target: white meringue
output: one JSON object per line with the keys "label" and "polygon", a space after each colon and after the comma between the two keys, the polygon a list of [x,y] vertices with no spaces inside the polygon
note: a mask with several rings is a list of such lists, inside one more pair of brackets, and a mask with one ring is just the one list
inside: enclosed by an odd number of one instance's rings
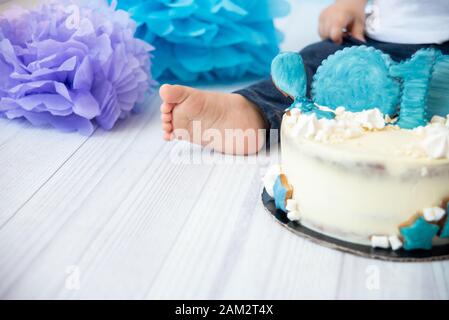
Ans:
{"label": "white meringue", "polygon": [[291,221],[300,221],[300,212],[298,211],[289,211],[287,214],[287,218]]}
{"label": "white meringue", "polygon": [[449,128],[446,120],[446,123],[436,122],[425,127],[417,131],[423,138],[422,146],[428,156],[432,159],[436,159],[449,158]]}
{"label": "white meringue", "polygon": [[320,142],[337,141],[344,139],[350,139],[358,137],[366,130],[380,130],[384,128],[386,124],[382,114],[379,109],[372,109],[359,112],[348,112],[342,107],[338,107],[334,112],[336,116],[335,119],[331,119],[323,118],[318,120],[315,114],[303,114],[297,109],[290,110],[290,115],[286,115],[286,121],[287,125],[291,126],[293,135],[299,137],[309,139],[313,139]]}
{"label": "white meringue", "polygon": [[291,211],[297,211],[297,204],[296,200],[292,199],[288,199],[286,203],[286,210],[290,212]]}
{"label": "white meringue", "polygon": [[393,250],[395,251],[400,249],[401,247],[402,249],[403,244],[399,237],[395,235],[388,237],[389,242],[392,249]]}
{"label": "white meringue", "polygon": [[439,207],[434,207],[430,208],[427,208],[423,210],[423,215],[425,220],[429,222],[437,222],[439,221],[445,216],[446,212],[445,210]]}
{"label": "white meringue", "polygon": [[371,244],[373,248],[382,248],[386,249],[390,248],[390,244],[389,239],[387,236],[372,236],[371,239]]}
{"label": "white meringue", "polygon": [[263,183],[266,191],[270,196],[270,197],[274,198],[274,193],[273,188],[277,178],[281,173],[281,169],[280,165],[276,164],[277,165],[272,165],[267,171],[264,177],[263,178]]}

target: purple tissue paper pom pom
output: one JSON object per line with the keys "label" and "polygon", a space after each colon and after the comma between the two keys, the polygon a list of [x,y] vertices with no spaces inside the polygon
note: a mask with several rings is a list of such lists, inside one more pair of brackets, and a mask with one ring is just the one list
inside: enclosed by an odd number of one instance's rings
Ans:
{"label": "purple tissue paper pom pom", "polygon": [[45,5],[38,9],[28,10],[16,7],[0,16],[0,116],[11,119],[24,117],[34,125],[51,125],[64,131],[76,131],[89,136],[93,131],[96,123],[105,129],[110,130],[118,120],[126,117],[138,102],[143,102],[146,94],[154,83],[150,73],[150,52],[154,47],[134,37],[136,26],[127,13],[108,6],[80,6],[67,1]]}

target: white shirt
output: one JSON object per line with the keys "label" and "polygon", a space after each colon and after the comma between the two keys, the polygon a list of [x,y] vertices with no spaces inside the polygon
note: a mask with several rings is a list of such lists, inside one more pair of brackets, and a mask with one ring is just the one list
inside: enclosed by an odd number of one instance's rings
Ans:
{"label": "white shirt", "polygon": [[449,41],[449,0],[373,0],[370,10],[371,13],[367,16],[366,27],[366,34],[377,41],[407,44],[420,44],[441,43]]}

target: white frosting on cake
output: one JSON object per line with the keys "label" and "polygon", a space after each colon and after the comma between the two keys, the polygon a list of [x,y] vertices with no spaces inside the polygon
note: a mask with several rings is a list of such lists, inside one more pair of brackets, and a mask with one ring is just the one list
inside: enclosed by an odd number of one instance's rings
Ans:
{"label": "white frosting on cake", "polygon": [[[303,114],[297,108],[290,110],[284,119],[285,123],[291,128],[291,134],[295,137],[311,140],[324,143],[338,143],[346,140],[360,137],[370,132],[383,131],[398,131],[397,137],[410,135],[412,134],[416,135],[416,139],[409,139],[410,143],[392,151],[395,153],[402,153],[409,157],[418,158],[425,158],[436,159],[449,158],[449,116],[446,118],[435,116],[427,126],[418,128],[414,130],[404,130],[394,125],[395,120],[383,115],[377,108],[359,112],[347,112],[344,108],[340,107],[335,110],[335,119],[329,119],[324,118],[318,119],[315,113]],[[330,109],[323,107],[319,108],[329,111]]]}
{"label": "white frosting on cake", "polygon": [[305,114],[301,114],[298,108],[290,110],[290,115],[286,119],[287,124],[292,125],[292,135],[322,142],[335,142],[342,141],[346,139],[360,136],[366,131],[379,130],[384,129],[386,124],[382,114],[378,109],[372,109],[356,113],[346,112],[344,108],[337,108],[335,119],[318,119],[315,113]]}
{"label": "white frosting on cake", "polygon": [[[292,110],[284,116],[281,133],[282,147],[282,170],[293,187],[293,198],[297,203],[301,223],[307,227],[337,238],[366,245],[372,245],[373,235],[383,238],[374,240],[376,246],[386,246],[387,241],[394,251],[401,247],[399,226],[424,209],[439,207],[443,199],[449,197],[449,161],[447,151],[447,143],[443,149],[440,144],[432,144],[427,141],[447,136],[447,119],[436,118],[428,126],[415,130],[403,130],[392,124],[394,120],[383,118],[378,110],[372,110],[359,113],[349,113],[341,109],[336,111],[336,118],[332,120],[324,119],[319,120],[313,115],[303,114]],[[437,154],[434,148],[440,148],[439,157],[431,156]],[[437,219],[438,213],[433,212],[433,219]]]}
{"label": "white frosting on cake", "polygon": [[268,168],[268,170],[264,176],[263,181],[265,190],[272,198],[274,197],[274,193],[273,188],[275,184],[275,182],[277,178],[281,173],[281,167],[278,165],[273,165]]}
{"label": "white frosting on cake", "polygon": [[428,157],[434,159],[449,158],[449,116],[446,118],[436,116],[432,120],[430,124],[425,127],[420,127],[414,131],[421,137],[422,141],[422,145]]}

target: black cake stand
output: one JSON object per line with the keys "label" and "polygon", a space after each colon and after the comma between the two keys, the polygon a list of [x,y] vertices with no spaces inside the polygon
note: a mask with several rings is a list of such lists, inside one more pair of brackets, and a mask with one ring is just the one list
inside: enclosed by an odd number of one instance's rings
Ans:
{"label": "black cake stand", "polygon": [[430,250],[420,250],[408,251],[401,249],[396,251],[383,249],[373,248],[369,246],[355,244],[336,239],[322,234],[305,227],[298,223],[288,220],[285,213],[275,207],[274,199],[269,196],[264,188],[262,195],[262,201],[267,211],[284,227],[295,234],[323,246],[359,256],[367,258],[389,261],[406,262],[415,262],[438,261],[449,259],[449,245],[437,246]]}

